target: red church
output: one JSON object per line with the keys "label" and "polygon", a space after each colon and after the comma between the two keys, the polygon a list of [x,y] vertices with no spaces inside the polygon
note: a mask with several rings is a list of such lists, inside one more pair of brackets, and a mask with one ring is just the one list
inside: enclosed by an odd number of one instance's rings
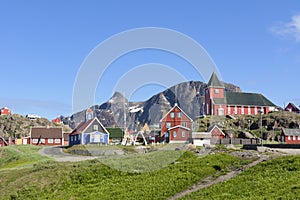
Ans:
{"label": "red church", "polygon": [[220,115],[218,116],[227,115],[255,115],[261,112],[265,114],[269,113],[271,111],[275,111],[276,105],[269,100],[261,94],[254,93],[232,92],[226,91],[224,85],[220,81],[215,73],[213,73],[209,81],[205,90],[205,99],[204,112],[208,115]]}
{"label": "red church", "polygon": [[160,120],[161,122],[161,131],[162,137],[164,137],[165,141],[171,143],[188,143],[189,139],[189,136],[192,130],[192,124],[193,120],[179,107],[177,103],[175,103],[174,107]]}
{"label": "red church", "polygon": [[5,107],[4,107],[0,109],[0,115],[10,115],[11,114],[11,110],[9,108]]}

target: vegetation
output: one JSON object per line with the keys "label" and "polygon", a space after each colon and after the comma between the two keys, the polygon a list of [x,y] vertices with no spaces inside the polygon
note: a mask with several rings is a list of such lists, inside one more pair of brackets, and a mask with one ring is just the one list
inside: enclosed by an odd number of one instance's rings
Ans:
{"label": "vegetation", "polygon": [[1,147],[0,150],[0,171],[7,169],[12,169],[28,167],[32,167],[33,165],[34,164],[47,161],[51,160],[47,157],[42,156],[36,152],[41,148],[37,146],[25,145],[21,145],[19,146],[15,146]]}
{"label": "vegetation", "polygon": [[[107,166],[96,160],[73,163],[60,163],[52,161],[42,162],[38,162],[31,167],[8,170],[7,166],[14,162],[13,160],[5,161],[6,165],[5,170],[1,167],[0,176],[0,196],[4,199],[103,199],[164,199],[181,191],[211,175],[216,176],[223,174],[228,171],[250,162],[228,154],[218,153],[213,155],[201,156],[197,156],[191,152],[185,152],[176,162],[156,171],[141,173],[132,173],[116,170]],[[30,151],[32,155],[37,156],[36,147],[28,146],[31,148],[20,147],[20,155],[23,149]],[[11,148],[4,147],[1,155],[8,158],[13,155],[7,150]],[[156,162],[151,164],[155,166]]]}
{"label": "vegetation", "polygon": [[273,199],[298,199],[300,195],[300,184],[299,180],[300,176],[300,156],[286,156],[288,157],[283,157],[260,164],[254,167],[247,170],[240,175],[226,182],[221,183],[199,191],[186,196],[181,199],[218,199],[222,200],[227,199]]}

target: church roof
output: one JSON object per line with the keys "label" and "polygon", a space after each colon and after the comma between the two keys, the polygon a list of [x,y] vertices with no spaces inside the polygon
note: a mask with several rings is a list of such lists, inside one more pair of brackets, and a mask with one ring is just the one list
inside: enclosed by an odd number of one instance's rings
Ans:
{"label": "church roof", "polygon": [[215,98],[213,99],[215,104],[220,104],[235,105],[254,106],[277,106],[274,104],[269,100],[261,94],[255,93],[251,93],[233,92],[225,92],[225,98],[223,99]]}
{"label": "church roof", "polygon": [[217,76],[215,72],[213,72],[207,85],[209,87],[224,87],[224,86],[220,81]]}

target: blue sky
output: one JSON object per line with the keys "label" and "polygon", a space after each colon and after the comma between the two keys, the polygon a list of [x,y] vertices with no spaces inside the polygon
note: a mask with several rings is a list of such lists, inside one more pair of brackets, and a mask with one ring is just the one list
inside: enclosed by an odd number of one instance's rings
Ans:
{"label": "blue sky", "polygon": [[[182,1],[54,1],[27,1],[1,0],[0,5],[0,53],[1,85],[0,106],[8,106],[16,113],[22,114],[35,113],[50,119],[60,115],[68,115],[72,113],[72,98],[74,83],[81,65],[92,50],[103,41],[116,34],[130,29],[146,27],[161,27],[175,30],[192,38],[205,48],[217,66],[223,80],[240,86],[243,91],[262,93],[277,105],[282,106],[290,101],[300,105],[298,77],[300,73],[300,4],[297,0],[281,1]],[[190,65],[181,58],[170,53],[157,50],[147,49],[130,53],[121,57],[110,66],[100,81],[95,96],[95,103],[100,104],[109,99],[119,78],[134,67],[147,63],[159,63],[170,66],[184,75],[187,80],[198,80],[203,81],[202,77],[195,73]],[[130,99],[136,101],[145,100],[165,88],[156,84],[144,87],[136,91]]]}

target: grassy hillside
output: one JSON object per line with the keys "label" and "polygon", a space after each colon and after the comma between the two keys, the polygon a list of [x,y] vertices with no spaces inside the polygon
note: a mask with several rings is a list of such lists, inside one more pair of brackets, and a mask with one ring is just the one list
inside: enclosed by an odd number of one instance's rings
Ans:
{"label": "grassy hillside", "polygon": [[228,181],[199,191],[186,196],[181,199],[218,199],[222,200],[227,199],[271,199],[269,200],[278,199],[299,199],[300,195],[300,156],[288,156],[269,161],[265,163],[262,163],[244,172],[240,175]]}
{"label": "grassy hillside", "polygon": [[14,169],[28,167],[32,167],[33,165],[34,164],[47,161],[51,160],[47,157],[42,156],[36,152],[42,147],[27,145],[21,145],[19,146],[15,146],[1,147],[0,150],[0,171],[7,169]]}
{"label": "grassy hillside", "polygon": [[[208,155],[204,157],[196,156],[191,152],[185,152],[176,163],[168,166],[158,171],[142,173],[130,173],[114,170],[104,165],[97,160],[74,163],[59,163],[52,161],[42,162],[38,162],[31,167],[8,170],[6,167],[15,161],[6,159],[5,170],[0,170],[0,197],[4,199],[102,199],[164,199],[177,193],[208,176],[213,175],[217,176],[226,172],[228,170],[238,167],[250,161],[240,159],[231,155],[221,153],[212,155]],[[8,152],[7,147],[1,156],[8,158],[12,155],[17,156]],[[34,146],[31,153],[36,156]]]}

